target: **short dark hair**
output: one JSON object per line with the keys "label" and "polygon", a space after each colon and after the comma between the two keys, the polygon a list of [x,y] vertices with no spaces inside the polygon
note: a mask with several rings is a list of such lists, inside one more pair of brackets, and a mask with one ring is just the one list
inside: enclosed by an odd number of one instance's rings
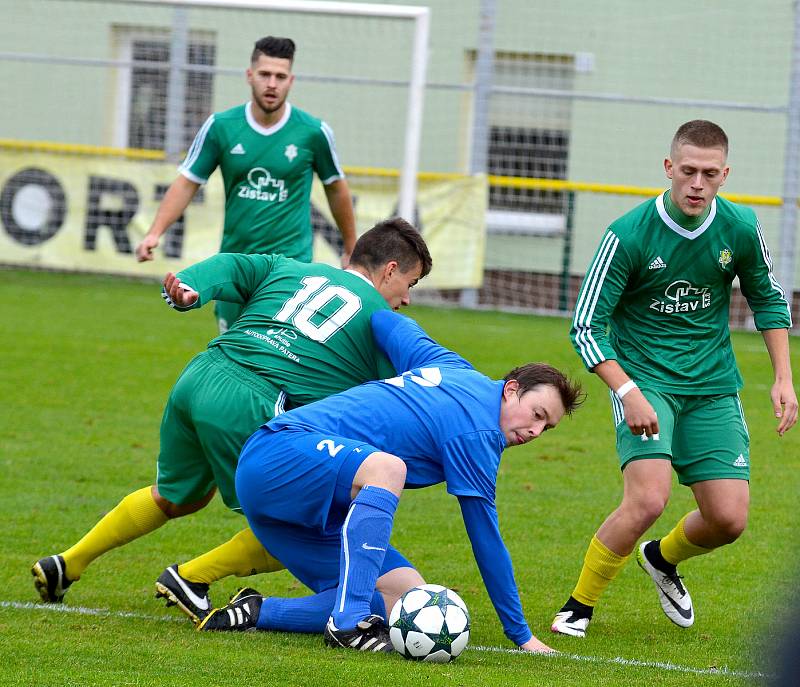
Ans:
{"label": "short dark hair", "polygon": [[295,51],[295,44],[291,39],[282,37],[266,36],[255,42],[254,48],[251,57],[251,64],[256,63],[262,54],[267,56],[276,58],[287,59],[292,63]]}
{"label": "short dark hair", "polygon": [[569,415],[585,401],[585,394],[580,383],[570,379],[559,370],[547,364],[538,362],[523,365],[512,370],[503,378],[505,382],[516,380],[519,385],[519,396],[541,385],[551,385],[557,390],[565,409],[565,413]]}
{"label": "short dark hair", "polygon": [[352,264],[371,270],[379,268],[392,260],[396,261],[401,272],[408,272],[420,263],[422,270],[420,278],[426,276],[432,268],[432,260],[426,243],[416,228],[400,217],[396,217],[379,222],[358,239],[352,252],[350,260]]}
{"label": "short dark hair", "polygon": [[671,156],[675,156],[678,147],[687,144],[702,148],[721,148],[727,157],[728,149],[728,137],[720,126],[708,120],[692,120],[680,126],[674,136],[671,145]]}

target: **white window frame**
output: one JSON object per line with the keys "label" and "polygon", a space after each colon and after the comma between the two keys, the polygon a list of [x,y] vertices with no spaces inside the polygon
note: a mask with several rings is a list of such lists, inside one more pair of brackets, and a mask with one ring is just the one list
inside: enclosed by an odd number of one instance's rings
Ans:
{"label": "white window frame", "polygon": [[[566,216],[561,213],[530,212],[522,210],[500,209],[487,208],[485,215],[486,229],[488,234],[547,236],[563,233],[566,229]],[[573,56],[573,63],[575,72],[587,71],[585,66],[586,60],[577,58],[585,54],[580,53]],[[503,125],[489,114],[489,127]],[[495,60],[504,59],[505,52],[499,49],[495,54]],[[535,58],[539,53],[532,52],[527,54],[531,58]],[[537,64],[536,59],[531,59],[531,64]]]}
{"label": "white window frame", "polygon": [[[128,148],[130,129],[131,96],[133,83],[132,75],[133,69],[133,46],[136,41],[162,41],[169,45],[170,39],[170,29],[166,27],[160,28],[155,27],[146,29],[137,26],[115,25],[112,29],[114,39],[117,45],[118,59],[122,64],[117,69],[115,104],[112,125],[112,146],[119,148]],[[206,31],[191,31],[189,35],[189,44],[202,44],[215,45],[213,35]]]}

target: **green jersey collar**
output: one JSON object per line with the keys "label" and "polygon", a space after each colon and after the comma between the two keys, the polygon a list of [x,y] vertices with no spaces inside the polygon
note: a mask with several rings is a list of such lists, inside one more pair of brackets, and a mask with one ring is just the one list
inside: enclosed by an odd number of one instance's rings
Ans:
{"label": "green jersey collar", "polygon": [[664,223],[673,231],[683,237],[693,240],[701,236],[712,223],[716,214],[716,198],[712,199],[707,216],[700,226],[693,230],[686,229],[672,219],[665,206],[665,197],[669,190],[658,196],[655,201],[658,213]]}
{"label": "green jersey collar", "polygon": [[252,109],[253,105],[252,101],[248,101],[245,106],[245,110],[246,120],[250,127],[256,132],[262,135],[268,136],[276,133],[282,129],[288,121],[291,115],[292,107],[290,103],[286,102],[285,110],[283,115],[277,123],[270,127],[265,127],[259,124],[255,119],[252,113]]}
{"label": "green jersey collar", "polygon": [[354,275],[360,278],[374,288],[376,287],[371,280],[363,274],[352,268],[346,268],[345,271]]}

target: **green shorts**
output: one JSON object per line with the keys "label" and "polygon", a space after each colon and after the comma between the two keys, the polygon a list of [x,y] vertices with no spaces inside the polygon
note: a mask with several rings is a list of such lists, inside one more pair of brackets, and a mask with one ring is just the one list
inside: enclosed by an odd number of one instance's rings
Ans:
{"label": "green shorts", "polygon": [[612,391],[611,397],[616,429],[617,449],[622,469],[632,460],[661,455],[670,459],[681,484],[690,485],[700,481],[716,479],[750,479],[749,434],[738,394],[702,396],[677,395],[642,387],[641,391],[654,408],[658,418],[659,434],[644,441],[642,436],[633,435],[624,420],[622,404]]}
{"label": "green shorts", "polygon": [[220,333],[227,331],[236,321],[244,309],[244,304],[219,301],[215,301],[214,310],[214,314],[216,318]]}
{"label": "green shorts", "polygon": [[234,477],[240,451],[247,439],[264,423],[280,412],[285,396],[281,390],[256,374],[233,362],[217,348],[211,348],[193,358],[181,374],[171,392],[163,415],[160,432],[160,451],[157,463],[157,489],[162,496],[173,503],[181,505],[198,502],[216,485],[225,504],[231,509],[241,511],[235,490]]}

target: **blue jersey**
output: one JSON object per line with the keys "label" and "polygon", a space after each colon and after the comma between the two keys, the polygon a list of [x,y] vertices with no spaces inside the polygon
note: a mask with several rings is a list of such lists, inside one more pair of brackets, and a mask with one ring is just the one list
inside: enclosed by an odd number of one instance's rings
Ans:
{"label": "blue jersey", "polygon": [[482,577],[508,637],[519,646],[532,637],[523,615],[509,555],[500,535],[495,500],[497,472],[506,441],[499,423],[503,382],[492,380],[474,369],[466,360],[432,341],[414,321],[392,312],[373,313],[372,324],[375,340],[397,370],[406,370],[400,376],[366,384],[276,417],[266,425],[272,429],[293,428],[331,434],[362,441],[403,459],[407,467],[406,487],[417,488],[445,482],[447,491],[459,498],[465,524]]}
{"label": "blue jersey", "polygon": [[407,487],[414,488],[446,482],[449,493],[458,496],[475,496],[494,501],[496,477],[501,453],[507,444],[498,424],[503,382],[492,380],[477,371],[464,359],[434,342],[411,320],[387,311],[389,318],[372,318],[373,330],[377,341],[397,370],[407,370],[401,376],[364,384],[332,397],[327,404],[314,403],[296,411],[282,415],[268,424],[272,428],[299,427],[364,441],[402,458],[407,466]]}

